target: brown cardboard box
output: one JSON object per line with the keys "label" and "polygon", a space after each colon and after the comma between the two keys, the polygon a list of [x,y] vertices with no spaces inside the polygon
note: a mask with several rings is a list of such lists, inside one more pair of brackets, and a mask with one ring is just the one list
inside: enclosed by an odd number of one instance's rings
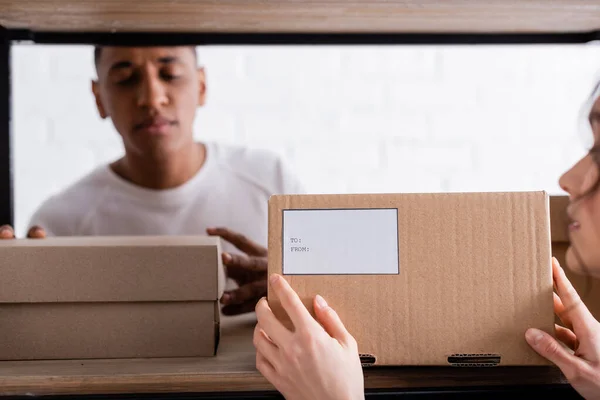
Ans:
{"label": "brown cardboard box", "polygon": [[[569,220],[566,211],[569,201],[568,196],[551,196],[550,201],[551,217],[552,247],[553,256],[557,258],[565,273],[590,311],[596,319],[600,319],[600,279],[576,273],[570,270],[565,260],[565,255],[570,243],[568,226]],[[560,320],[556,317],[556,322],[560,324]]]}
{"label": "brown cardboard box", "polygon": [[[526,343],[524,333],[531,326],[554,334],[549,207],[549,197],[543,192],[518,193],[364,194],[328,195],[275,195],[269,201],[269,273],[282,273],[311,312],[314,295],[321,294],[336,311],[357,340],[364,363],[373,365],[550,365]],[[269,289],[269,301],[274,312],[290,327],[290,322],[273,292]]]}
{"label": "brown cardboard box", "polygon": [[128,358],[202,356],[212,356],[216,354],[219,336],[219,300],[225,280],[221,263],[219,238],[210,237],[146,237],[85,237],[5,240],[0,242],[0,360],[53,359]]}

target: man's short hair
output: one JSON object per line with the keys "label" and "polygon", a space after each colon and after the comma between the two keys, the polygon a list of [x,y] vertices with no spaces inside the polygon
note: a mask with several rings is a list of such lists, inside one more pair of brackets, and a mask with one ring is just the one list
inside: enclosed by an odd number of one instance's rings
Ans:
{"label": "man's short hair", "polygon": [[100,57],[101,56],[102,48],[101,46],[94,46],[94,61],[96,68],[97,68]]}
{"label": "man's short hair", "polygon": [[[97,45],[95,46],[94,47],[94,63],[97,69],[101,55],[102,51],[102,46]],[[195,58],[197,57],[196,48],[195,46],[189,46],[192,51],[193,51]]]}

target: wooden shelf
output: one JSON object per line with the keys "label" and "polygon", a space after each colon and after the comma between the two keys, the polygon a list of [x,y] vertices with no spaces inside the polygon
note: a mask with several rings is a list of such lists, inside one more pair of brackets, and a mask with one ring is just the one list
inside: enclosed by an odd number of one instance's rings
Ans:
{"label": "wooden shelf", "polygon": [[[96,360],[0,362],[0,395],[44,395],[77,394],[82,395],[132,393],[242,391],[269,391],[274,389],[255,368],[255,352],[252,342],[252,334],[256,321],[252,315],[232,318],[224,324],[218,357],[210,358],[156,359],[148,360]],[[525,385],[545,385],[566,384],[566,380],[556,367],[507,367],[485,368],[421,367],[383,368],[365,368],[365,389],[400,389],[423,388],[507,387]]]}
{"label": "wooden shelf", "polygon": [[566,33],[585,32],[600,29],[600,2],[596,0],[367,0],[360,1],[340,0],[128,0],[0,0],[0,25],[9,28],[45,31],[82,32],[197,32],[308,33],[506,33]]}

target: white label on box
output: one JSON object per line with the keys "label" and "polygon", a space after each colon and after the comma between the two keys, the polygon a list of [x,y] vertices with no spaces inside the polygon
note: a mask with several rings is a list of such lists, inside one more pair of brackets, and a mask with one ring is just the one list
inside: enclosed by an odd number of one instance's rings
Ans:
{"label": "white label on box", "polygon": [[398,229],[397,209],[320,209],[318,210],[283,210],[283,274],[292,275],[303,275],[320,274],[325,275],[348,274],[399,274]]}

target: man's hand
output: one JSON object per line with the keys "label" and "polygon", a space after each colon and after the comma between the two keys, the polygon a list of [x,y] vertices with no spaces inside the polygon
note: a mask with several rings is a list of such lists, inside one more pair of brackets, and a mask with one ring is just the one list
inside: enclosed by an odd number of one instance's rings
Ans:
{"label": "man's hand", "polygon": [[[27,234],[27,238],[37,239],[41,239],[46,237],[46,233],[45,233],[44,229],[38,226],[34,226],[29,229]],[[15,234],[13,228],[9,225],[4,225],[0,227],[0,239],[15,239]]]}
{"label": "man's hand", "polygon": [[224,306],[222,310],[224,315],[236,315],[254,311],[257,303],[262,297],[266,296],[267,290],[267,249],[252,241],[241,234],[232,231],[226,228],[208,228],[207,233],[212,236],[218,236],[230,243],[246,255],[231,254],[226,252],[222,253],[222,260],[226,270],[226,275],[231,278],[238,284],[239,288],[232,291],[226,291],[222,297],[221,302]]}

